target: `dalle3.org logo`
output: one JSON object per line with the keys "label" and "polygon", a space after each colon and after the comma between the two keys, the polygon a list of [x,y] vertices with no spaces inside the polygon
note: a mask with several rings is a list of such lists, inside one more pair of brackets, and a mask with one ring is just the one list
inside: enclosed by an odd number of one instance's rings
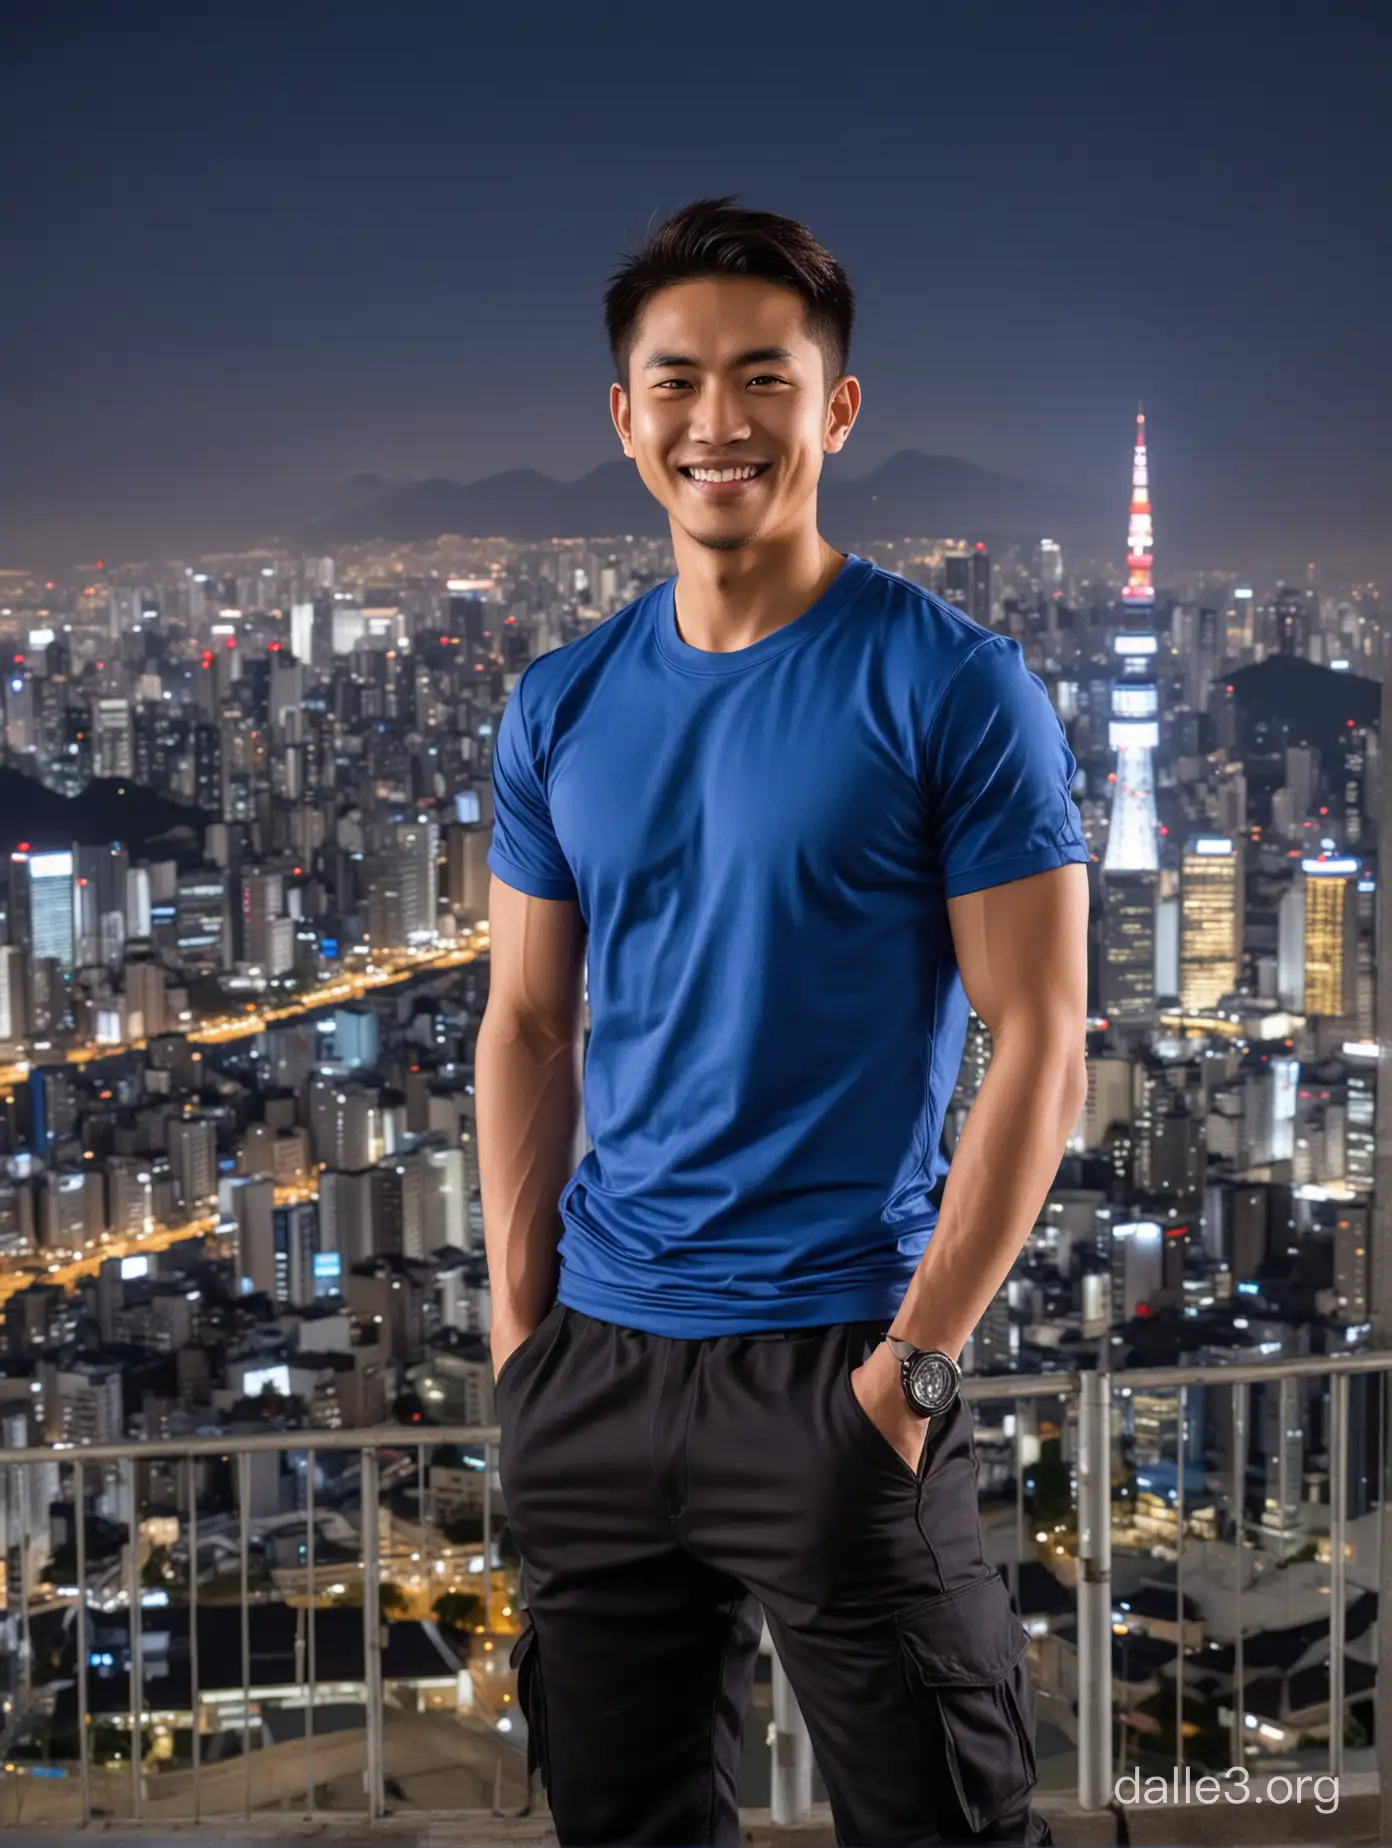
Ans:
{"label": "dalle3.org logo", "polygon": [[1114,1796],[1119,1803],[1134,1806],[1178,1804],[1189,1802],[1203,1804],[1268,1802],[1276,1806],[1311,1802],[1319,1813],[1327,1816],[1338,1811],[1339,1779],[1333,1774],[1274,1774],[1254,1781],[1246,1767],[1233,1767],[1221,1773],[1193,1775],[1192,1767],[1175,1768],[1169,1777],[1135,1771],[1121,1775],[1114,1783]]}

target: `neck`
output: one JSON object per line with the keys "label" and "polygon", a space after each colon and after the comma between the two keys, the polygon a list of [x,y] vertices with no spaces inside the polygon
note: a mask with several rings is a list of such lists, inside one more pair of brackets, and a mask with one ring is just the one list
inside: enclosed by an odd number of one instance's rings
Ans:
{"label": "neck", "polygon": [[672,537],[677,568],[676,611],[678,634],[692,647],[711,653],[731,652],[748,647],[802,614],[830,587],[846,558],[821,537],[813,520],[794,533],[761,538],[735,551],[720,551],[700,545],[674,523]]}

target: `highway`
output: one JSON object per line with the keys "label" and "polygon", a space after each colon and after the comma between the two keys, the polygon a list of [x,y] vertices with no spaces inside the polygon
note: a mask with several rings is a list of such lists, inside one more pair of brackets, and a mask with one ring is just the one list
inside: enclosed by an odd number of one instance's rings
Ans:
{"label": "highway", "polygon": [[[70,1289],[79,1279],[95,1275],[105,1260],[157,1253],[190,1237],[208,1237],[218,1231],[219,1215],[206,1214],[172,1227],[153,1227],[147,1231],[128,1235],[103,1234],[90,1242],[83,1253],[63,1259],[20,1259],[0,1274],[0,1308],[19,1290],[34,1282],[55,1283]],[[276,1205],[292,1204],[317,1199],[317,1184],[312,1178],[275,1187]]]}
{"label": "highway", "polygon": [[[320,1012],[325,1008],[358,1000],[371,991],[420,975],[462,966],[488,954],[488,926],[482,925],[448,948],[428,951],[400,950],[386,953],[380,961],[370,962],[359,972],[347,972],[281,1006],[263,1007],[248,1001],[244,1013],[190,1027],[184,1035],[192,1045],[221,1045],[254,1036],[268,1027]],[[55,1060],[79,1067],[146,1047],[145,1039],[125,1043],[77,1046],[55,1056]],[[22,1059],[0,1067],[0,1095],[9,1095],[27,1076],[35,1061]]]}

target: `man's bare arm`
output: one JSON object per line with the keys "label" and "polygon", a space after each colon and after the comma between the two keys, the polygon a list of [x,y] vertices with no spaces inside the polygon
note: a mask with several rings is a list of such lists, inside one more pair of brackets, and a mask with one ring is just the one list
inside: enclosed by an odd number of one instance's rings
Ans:
{"label": "man's bare arm", "polygon": [[490,884],[490,994],[475,1048],[475,1087],[481,1198],[492,1303],[491,1353],[496,1374],[514,1348],[537,1326],[554,1301],[561,1225],[557,1200],[571,1174],[582,1092],[585,929],[577,903],[530,897],[492,877]]}
{"label": "man's bare arm", "polygon": [[960,974],[969,1000],[992,1034],[991,1063],[955,1147],[937,1225],[895,1319],[892,1333],[956,1356],[1008,1275],[1053,1184],[1069,1133],[1086,1096],[1086,941],[1088,890],[1086,867],[1072,864],[947,901]]}

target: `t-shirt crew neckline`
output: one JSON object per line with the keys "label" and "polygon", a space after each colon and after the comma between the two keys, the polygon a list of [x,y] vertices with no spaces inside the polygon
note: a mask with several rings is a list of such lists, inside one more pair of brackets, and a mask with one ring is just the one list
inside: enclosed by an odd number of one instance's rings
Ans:
{"label": "t-shirt crew neckline", "polygon": [[654,604],[654,623],[659,650],[670,663],[688,674],[725,675],[746,671],[804,641],[832,619],[863,584],[873,568],[852,552],[831,585],[806,611],[747,647],[725,653],[694,648],[679,635],[676,622],[675,601],[676,577],[660,585]]}

